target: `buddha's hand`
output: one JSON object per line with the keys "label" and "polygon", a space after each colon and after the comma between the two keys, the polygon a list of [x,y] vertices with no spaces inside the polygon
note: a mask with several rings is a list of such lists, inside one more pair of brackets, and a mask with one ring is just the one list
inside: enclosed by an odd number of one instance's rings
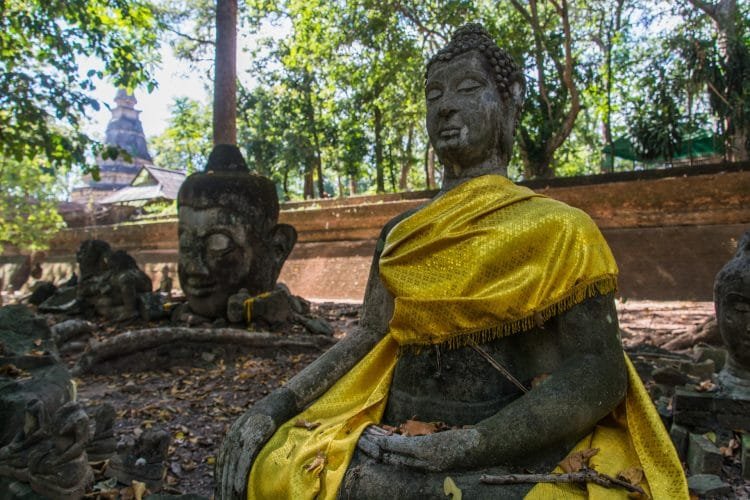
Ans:
{"label": "buddha's hand", "polygon": [[244,414],[234,422],[223,441],[217,458],[215,474],[216,481],[215,494],[216,498],[223,500],[246,499],[247,482],[252,462],[263,446],[273,434],[281,423],[289,419],[297,412],[293,394],[283,387],[273,392],[254,405]]}
{"label": "buddha's hand", "polygon": [[372,425],[365,429],[358,442],[358,448],[367,455],[381,462],[392,465],[409,467],[427,471],[443,471],[477,465],[477,461],[481,454],[481,434],[474,428],[450,430],[423,436],[406,436],[392,434],[379,427]]}

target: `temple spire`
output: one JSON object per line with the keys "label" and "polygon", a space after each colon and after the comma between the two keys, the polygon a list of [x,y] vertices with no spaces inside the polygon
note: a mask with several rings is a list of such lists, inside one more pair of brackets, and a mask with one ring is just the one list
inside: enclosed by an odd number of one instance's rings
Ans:
{"label": "temple spire", "polygon": [[148,152],[146,139],[139,116],[141,111],[134,109],[137,102],[136,98],[124,89],[118,89],[115,98],[116,107],[112,111],[112,117],[107,127],[105,141],[106,145],[118,146],[134,157],[150,163],[152,159]]}

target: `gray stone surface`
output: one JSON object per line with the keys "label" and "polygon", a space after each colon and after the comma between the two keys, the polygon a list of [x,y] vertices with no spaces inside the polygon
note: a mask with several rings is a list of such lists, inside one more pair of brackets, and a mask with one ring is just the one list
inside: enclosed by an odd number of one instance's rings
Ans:
{"label": "gray stone surface", "polygon": [[713,359],[708,359],[698,362],[691,361],[680,363],[680,369],[685,373],[697,377],[702,380],[710,379],[716,370],[716,369]]}
{"label": "gray stone surface", "polygon": [[722,467],[723,457],[716,445],[703,435],[691,433],[688,440],[687,460],[688,468],[691,474],[718,474]]}
{"label": "gray stone surface", "polygon": [[88,314],[95,314],[112,321],[121,321],[133,318],[138,316],[138,299],[140,295],[152,291],[152,280],[140,269],[134,259],[123,250],[112,251],[108,243],[100,240],[87,240],[81,243],[77,256],[80,272],[80,279],[77,286],[77,298],[84,312]]}
{"label": "gray stone surface", "polygon": [[746,480],[750,481],[750,433],[743,433],[741,441],[741,457],[742,477]]}
{"label": "gray stone surface", "polygon": [[719,377],[723,390],[750,400],[750,230],[740,237],[736,254],[717,274],[714,286],[715,305],[720,333],[728,353],[727,362]]}
{"label": "gray stone surface", "polygon": [[115,478],[124,485],[130,485],[133,479],[144,483],[151,489],[157,490],[161,487],[166,471],[166,462],[170,440],[170,433],[162,429],[152,428],[136,438],[128,437],[117,443],[116,453],[111,459],[105,473],[106,477]]}
{"label": "gray stone surface", "polygon": [[673,423],[670,429],[670,436],[677,452],[682,461],[686,461],[689,437],[689,432],[687,428]]}
{"label": "gray stone surface", "polygon": [[703,429],[721,429],[750,430],[750,398],[742,398],[729,394],[710,392],[697,392],[691,389],[677,388],[675,392],[673,407],[673,414],[674,422],[681,425]]}
{"label": "gray stone surface", "polygon": [[270,180],[250,173],[238,147],[218,144],[210,154],[205,171],[189,176],[182,185],[178,196],[179,216],[179,261],[178,272],[181,286],[194,313],[210,319],[226,317],[228,298],[244,288],[253,297],[273,290],[281,268],[296,242],[297,234],[292,226],[278,223],[279,206],[275,186]]}
{"label": "gray stone surface", "polygon": [[688,477],[688,487],[691,492],[703,498],[728,498],[732,493],[732,489],[730,485],[722,481],[719,476],[708,474],[693,475]]}
{"label": "gray stone surface", "polygon": [[725,364],[727,356],[727,352],[725,349],[711,346],[695,346],[693,352],[697,362],[702,362],[709,359],[713,360],[716,371],[722,370]]}

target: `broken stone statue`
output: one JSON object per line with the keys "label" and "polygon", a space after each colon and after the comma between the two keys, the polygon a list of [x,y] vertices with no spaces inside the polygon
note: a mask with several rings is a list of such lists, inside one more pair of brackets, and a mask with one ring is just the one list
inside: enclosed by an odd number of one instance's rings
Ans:
{"label": "broken stone statue", "polygon": [[111,458],[105,473],[106,477],[115,478],[124,485],[130,485],[133,480],[145,483],[149,489],[157,490],[161,487],[166,471],[166,462],[170,440],[170,435],[166,430],[153,428],[136,437],[126,437],[117,443],[117,453]]}
{"label": "broken stone statue", "polygon": [[0,309],[0,431],[0,498],[11,498],[29,489],[48,498],[63,499],[80,499],[94,478],[85,451],[89,438],[89,421],[87,415],[74,400],[75,391],[69,372],[59,361],[51,333],[44,319],[34,315],[23,306],[8,306]]}
{"label": "broken stone statue", "polygon": [[[401,215],[386,224],[377,243],[358,329],[352,332],[287,383],[257,403],[234,423],[220,449],[215,476],[217,498],[420,498],[444,498],[446,477],[469,498],[555,498],[571,485],[533,483],[497,485],[486,483],[482,476],[524,472],[550,473],[569,452],[599,448],[588,466],[613,477],[627,467],[643,467],[647,478],[639,485],[654,498],[688,498],[686,480],[674,448],[642,384],[621,348],[614,299],[617,269],[610,251],[594,222],[583,212],[514,184],[505,177],[524,94],[523,70],[493,41],[481,25],[469,24],[457,30],[450,42],[427,63],[425,87],[428,136],[444,168],[442,192],[427,205]],[[399,434],[393,430],[412,419],[436,423],[445,431]]]}
{"label": "broken stone statue", "polygon": [[97,315],[111,321],[123,321],[139,316],[139,303],[148,298],[152,291],[152,280],[138,267],[136,261],[126,252],[122,250],[113,251],[107,242],[100,240],[87,240],[82,242],[76,255],[80,277],[77,281],[75,287],[62,287],[52,296],[39,305],[39,310],[43,312],[76,314],[82,312],[88,316]]}
{"label": "broken stone statue", "polygon": [[719,330],[728,353],[727,362],[718,377],[721,386],[725,392],[750,400],[750,230],[740,238],[736,254],[717,274],[714,290],[714,299]]}
{"label": "broken stone statue", "polygon": [[[181,187],[178,197],[179,213],[179,259],[178,272],[181,286],[186,296],[189,309],[194,314],[207,319],[228,318],[230,322],[248,322],[259,321],[269,324],[277,324],[280,318],[285,320],[295,314],[305,314],[295,309],[295,300],[285,288],[278,288],[276,283],[282,267],[297,239],[296,230],[290,225],[278,223],[279,205],[275,185],[268,179],[250,173],[239,149],[231,145],[217,145],[211,152],[204,172],[196,173],[187,178]],[[246,316],[246,304],[266,302],[270,306],[269,295],[283,299],[274,302],[278,309],[269,308],[266,315],[261,315],[262,307],[256,307],[256,315]],[[200,322],[185,311],[178,309],[175,314],[176,319],[184,318],[192,322]],[[236,312],[238,300],[241,304],[240,313]]]}

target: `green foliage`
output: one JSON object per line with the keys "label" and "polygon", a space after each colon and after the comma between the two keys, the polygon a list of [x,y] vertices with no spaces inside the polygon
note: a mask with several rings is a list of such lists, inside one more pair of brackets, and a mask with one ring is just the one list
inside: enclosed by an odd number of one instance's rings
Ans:
{"label": "green foliage", "polygon": [[674,93],[674,86],[662,76],[655,81],[655,95],[647,100],[643,97],[639,97],[635,104],[631,121],[630,134],[634,141],[634,147],[639,156],[646,160],[656,160],[661,159],[670,162],[681,145],[683,137],[683,125],[681,121],[681,114]]}
{"label": "green foliage", "polygon": [[32,163],[27,160],[22,163],[12,159],[2,159],[0,163],[0,185],[4,186],[0,194],[0,252],[4,245],[11,244],[23,250],[37,250],[46,249],[55,232],[65,225],[57,210],[57,200],[63,189],[64,172],[56,171],[44,166],[44,160],[38,160]]}
{"label": "green foliage", "polygon": [[[111,77],[115,85],[132,88],[145,81],[150,89],[156,84],[149,78],[148,67],[156,58],[157,31],[151,5],[141,1],[112,0],[36,1],[5,0],[0,2],[0,157],[13,159],[20,164],[31,165],[38,163],[36,158],[44,158],[47,165],[69,167],[75,164],[84,165],[87,147],[93,142],[80,128],[81,117],[89,111],[98,109],[100,104],[89,95],[94,88],[96,78]],[[102,62],[103,70],[91,69],[83,76],[79,73],[81,57],[94,57]]]}
{"label": "green foliage", "polygon": [[187,175],[202,169],[205,165],[212,146],[211,135],[211,111],[209,107],[187,97],[175,98],[170,110],[171,114],[167,128],[158,136],[150,139],[150,147],[155,152],[154,160],[155,164],[163,168],[186,171]]}

